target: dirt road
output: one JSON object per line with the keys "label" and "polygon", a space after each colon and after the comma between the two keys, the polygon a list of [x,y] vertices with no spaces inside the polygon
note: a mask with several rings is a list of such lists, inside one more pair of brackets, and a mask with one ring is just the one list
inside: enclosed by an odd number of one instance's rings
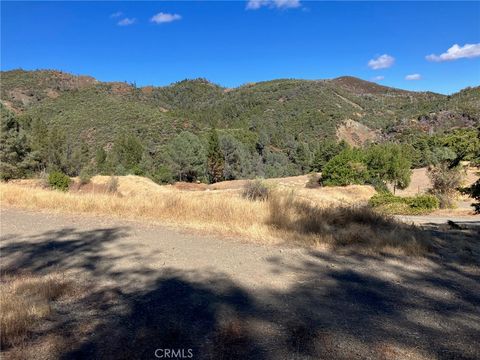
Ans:
{"label": "dirt road", "polygon": [[220,239],[147,224],[84,216],[72,216],[7,209],[1,209],[1,264],[3,270],[42,273],[61,271],[89,286],[80,302],[63,309],[68,320],[61,323],[53,319],[47,331],[69,338],[70,345],[59,348],[58,358],[155,359],[155,349],[192,349],[193,359],[436,359],[480,359],[480,273],[478,265],[461,263],[458,259],[438,258],[420,259],[392,256],[366,256],[353,253],[343,254],[282,246],[263,246],[232,239]]}

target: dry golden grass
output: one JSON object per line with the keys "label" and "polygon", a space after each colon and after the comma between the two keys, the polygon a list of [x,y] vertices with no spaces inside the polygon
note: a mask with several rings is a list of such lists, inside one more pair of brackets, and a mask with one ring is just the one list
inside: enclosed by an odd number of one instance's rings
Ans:
{"label": "dry golden grass", "polygon": [[14,346],[19,346],[24,342],[35,325],[51,314],[52,310],[51,303],[71,290],[71,284],[62,275],[56,274],[41,277],[31,276],[17,276],[13,277],[3,276],[0,285],[0,303],[1,313],[0,318],[1,340],[1,345],[2,349]]}
{"label": "dry golden grass", "polygon": [[47,209],[62,212],[99,214],[118,217],[124,219],[142,219],[215,232],[224,235],[237,235],[262,242],[298,242],[303,244],[332,246],[357,245],[369,250],[391,248],[404,253],[419,255],[427,248],[416,229],[399,223],[390,218],[377,214],[367,207],[323,206],[321,201],[317,202],[296,193],[278,189],[272,192],[267,201],[250,201],[241,197],[240,193],[217,191],[198,192],[180,191],[173,188],[159,192],[154,191],[147,196],[143,194],[122,197],[106,194],[92,194],[67,193],[3,183],[0,187],[1,204],[34,209]]}
{"label": "dry golden grass", "polygon": [[420,255],[429,249],[429,241],[420,230],[415,227],[399,223],[392,218],[378,213],[366,206],[354,206],[320,207],[290,195],[291,196],[274,196],[269,200],[270,211],[269,224],[273,227],[287,233],[303,242],[318,243],[326,243],[333,247],[346,246],[354,246],[366,250],[398,252],[410,255]]}
{"label": "dry golden grass", "polygon": [[47,209],[65,213],[85,213],[114,216],[124,219],[144,219],[199,229],[212,230],[231,235],[243,235],[259,238],[266,239],[271,237],[266,222],[268,215],[268,206],[261,202],[252,202],[230,193],[216,192],[183,192],[173,189],[160,192],[153,192],[148,195],[136,195],[120,197],[103,193],[95,194],[66,193],[49,190],[2,183],[0,187],[1,204],[31,209]]}

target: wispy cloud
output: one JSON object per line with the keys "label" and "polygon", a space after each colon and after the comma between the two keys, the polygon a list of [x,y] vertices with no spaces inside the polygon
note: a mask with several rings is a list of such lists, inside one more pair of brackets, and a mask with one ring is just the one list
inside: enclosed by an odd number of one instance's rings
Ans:
{"label": "wispy cloud", "polygon": [[133,24],[136,23],[136,19],[134,18],[125,18],[117,22],[117,25],[122,26],[128,26]]}
{"label": "wispy cloud", "polygon": [[465,44],[464,46],[460,46],[457,44],[455,44],[447,50],[447,52],[437,55],[433,54],[426,56],[426,60],[437,62],[450,61],[459,59],[464,58],[472,58],[480,56],[480,43],[475,44]]}
{"label": "wispy cloud", "polygon": [[422,78],[420,74],[416,73],[414,74],[412,74],[406,75],[405,79],[408,80],[420,80]]}
{"label": "wispy cloud", "polygon": [[262,7],[266,7],[282,9],[297,8],[301,7],[301,3],[300,0],[248,0],[247,2],[246,9],[251,10],[256,10]]}
{"label": "wispy cloud", "polygon": [[122,12],[118,11],[119,12],[112,13],[110,16],[110,18],[117,18],[122,16],[123,14]]}
{"label": "wispy cloud", "polygon": [[392,66],[395,62],[395,58],[387,54],[383,54],[383,55],[377,57],[377,58],[372,59],[367,63],[370,68],[375,70],[388,68]]}
{"label": "wispy cloud", "polygon": [[384,80],[386,78],[383,76],[376,76],[372,78],[372,81],[376,82]]}
{"label": "wispy cloud", "polygon": [[182,16],[178,14],[173,14],[160,12],[160,13],[155,14],[150,20],[150,21],[158,24],[163,23],[168,23],[182,19]]}

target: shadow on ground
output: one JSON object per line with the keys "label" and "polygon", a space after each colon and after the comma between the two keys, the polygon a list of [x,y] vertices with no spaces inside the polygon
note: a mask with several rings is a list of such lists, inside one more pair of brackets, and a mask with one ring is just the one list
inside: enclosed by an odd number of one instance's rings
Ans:
{"label": "shadow on ground", "polygon": [[[75,305],[66,309],[70,315],[52,319],[49,331],[63,337],[63,344],[50,352],[51,357],[63,359],[154,359],[156,349],[166,349],[156,355],[166,355],[165,350],[172,350],[186,358],[203,359],[344,359],[367,358],[383,359],[408,358],[471,359],[480,358],[480,275],[477,264],[467,266],[457,258],[437,257],[423,261],[393,256],[342,255],[308,250],[295,264],[286,264],[280,256],[266,259],[271,265],[273,275],[284,272],[298,275],[295,284],[286,290],[244,288],[224,274],[208,272],[188,272],[171,268],[153,271],[148,265],[148,258],[140,263],[134,248],[122,244],[121,239],[129,234],[130,228],[101,228],[84,232],[69,228],[32,237],[5,236],[1,242],[2,271],[45,273],[52,271],[76,271],[84,274],[94,286],[87,289]],[[135,270],[123,270],[115,265],[120,256],[139,262]],[[438,246],[446,249],[451,239],[441,231]],[[121,249],[121,255],[106,255],[106,249],[114,244]]]}

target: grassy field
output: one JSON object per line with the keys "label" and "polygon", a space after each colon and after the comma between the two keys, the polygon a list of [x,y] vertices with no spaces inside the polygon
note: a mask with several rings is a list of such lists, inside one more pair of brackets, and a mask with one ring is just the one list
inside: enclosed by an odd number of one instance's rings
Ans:
{"label": "grassy field", "polygon": [[[376,192],[370,186],[356,186],[307,189],[304,184],[309,180],[307,176],[264,181],[269,189],[268,198],[262,201],[247,200],[242,195],[246,181],[220,183],[213,185],[178,183],[174,185],[160,186],[145,178],[135,176],[117,177],[118,185],[114,193],[106,192],[111,177],[96,176],[85,186],[74,185],[67,193],[44,188],[40,180],[23,180],[10,183],[0,183],[1,207],[14,207],[52,212],[76,214],[93,214],[125,220],[132,219],[181,227],[222,236],[233,236],[263,244],[279,244],[300,245],[319,254],[335,254],[328,251],[314,251],[318,248],[337,250],[342,259],[378,259],[384,266],[394,259],[432,263],[432,259],[441,258],[445,255],[468,264],[477,260],[478,248],[474,235],[460,230],[423,228],[404,224],[371,209],[365,203]],[[60,266],[47,274],[16,272],[0,273],[0,291],[2,351],[7,359],[23,359],[33,352],[37,358],[53,359],[61,358],[63,353],[74,348],[100,328],[98,323],[106,320],[93,314],[109,301],[116,305],[112,292],[96,289],[103,296],[95,297],[72,274],[59,272]],[[212,354],[229,354],[232,342],[246,343],[249,323],[234,319],[220,322],[213,333]],[[306,347],[311,341],[309,334],[304,336],[306,325],[286,325],[300,347]],[[87,248],[79,250],[76,255],[91,256],[87,249],[93,244],[89,235],[83,242]],[[174,321],[172,333],[191,331],[180,322]],[[308,282],[307,289],[312,292],[311,284],[318,280],[318,273],[312,270],[313,280]],[[76,316],[75,331],[70,334],[68,328],[72,317]],[[321,294],[307,292],[308,301],[322,298]],[[358,294],[357,283],[349,284],[348,277],[345,286],[353,286],[352,293]],[[48,248],[55,252],[61,244],[56,240],[56,245]],[[133,330],[141,338],[143,333],[138,327]],[[341,271],[345,265],[342,261],[335,271]],[[404,272],[394,269],[395,277]],[[161,299],[170,299],[161,291]],[[17,253],[26,254],[23,250],[17,248]],[[231,358],[225,355],[210,358]],[[146,251],[153,252],[150,244]],[[115,257],[114,264],[118,265],[119,260]],[[314,304],[313,309],[323,308]],[[146,294],[149,300],[154,295]],[[311,268],[311,261],[305,271]],[[52,235],[48,233],[47,242]]]}
{"label": "grassy field", "polygon": [[344,188],[300,189],[296,191],[284,184],[270,187],[270,197],[265,201],[251,201],[241,197],[241,189],[230,189],[211,191],[182,191],[173,186],[159,186],[143,178],[131,177],[120,179],[117,193],[109,194],[104,192],[106,177],[94,178],[89,192],[62,192],[16,184],[0,184],[0,193],[3,205],[34,209],[43,209],[57,211],[63,213],[84,213],[118,217],[125,219],[139,219],[215,233],[227,236],[240,236],[260,243],[299,243],[310,246],[322,246],[333,247],[349,245],[359,246],[365,250],[393,250],[408,254],[421,255],[428,247],[424,239],[416,229],[397,222],[390,217],[379,215],[364,204],[374,191],[371,187],[353,186]]}

